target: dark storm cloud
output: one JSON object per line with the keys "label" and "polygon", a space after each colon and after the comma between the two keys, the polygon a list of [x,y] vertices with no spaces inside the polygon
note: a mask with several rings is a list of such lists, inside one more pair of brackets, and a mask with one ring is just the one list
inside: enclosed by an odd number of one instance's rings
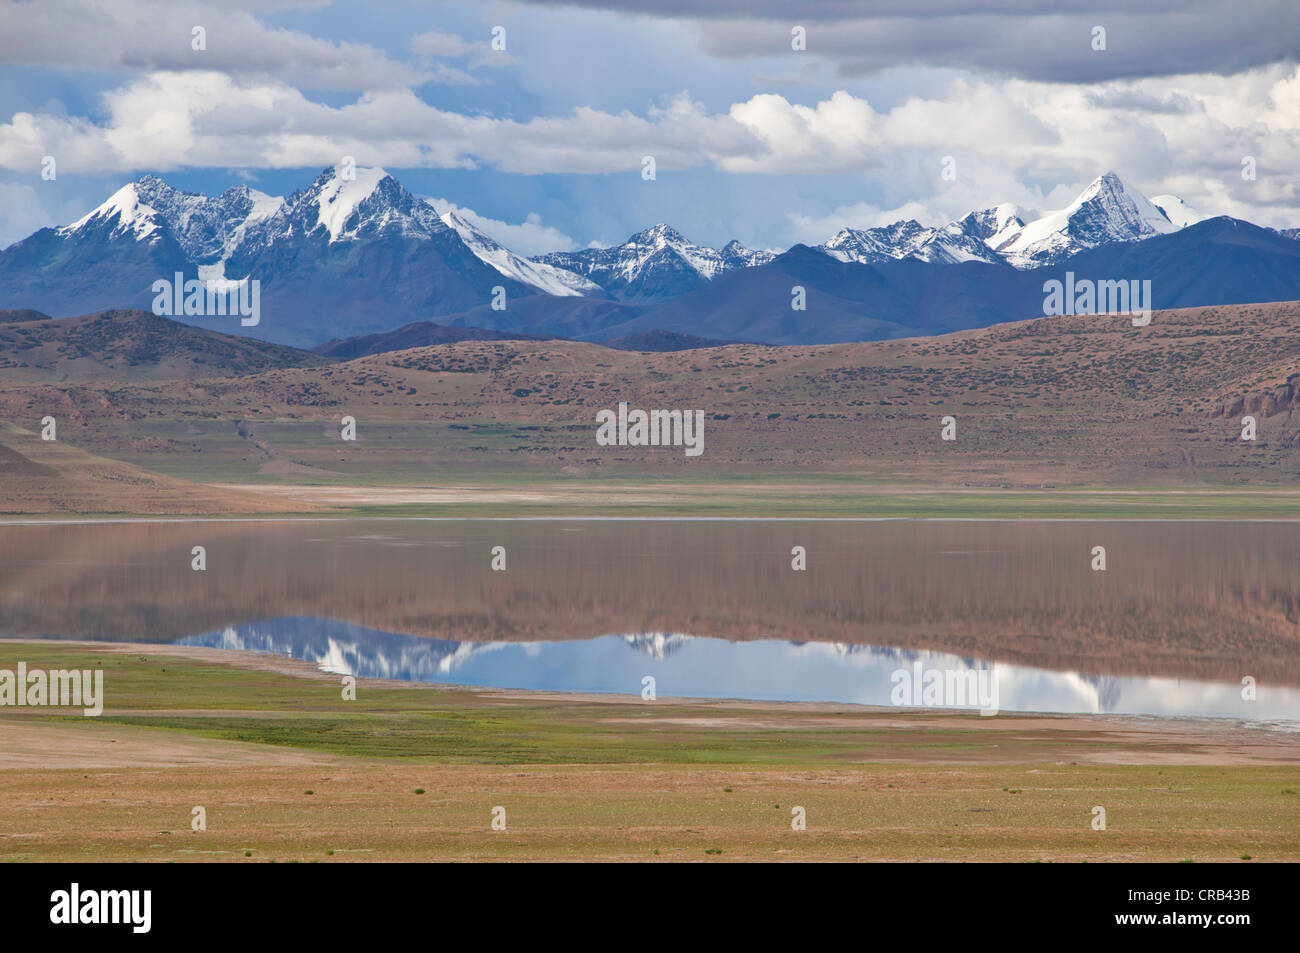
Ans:
{"label": "dark storm cloud", "polygon": [[[807,30],[807,56],[828,61],[839,75],[854,76],[900,66],[949,67],[1048,82],[1088,82],[1190,73],[1230,74],[1277,62],[1295,62],[1300,55],[1300,3],[1295,0],[1054,0],[886,0],[875,2],[844,0],[522,0],[535,5],[596,9],[696,21],[706,51],[727,58],[765,57],[790,53],[791,27],[799,24]],[[1093,27],[1105,27],[1106,50],[1093,50]]]}
{"label": "dark storm cloud", "polygon": [[1157,114],[1188,114],[1205,112],[1204,104],[1187,94],[1170,90],[1158,95],[1148,94],[1135,89],[1110,87],[1087,93],[1087,99],[1092,106],[1099,109],[1133,111]]}

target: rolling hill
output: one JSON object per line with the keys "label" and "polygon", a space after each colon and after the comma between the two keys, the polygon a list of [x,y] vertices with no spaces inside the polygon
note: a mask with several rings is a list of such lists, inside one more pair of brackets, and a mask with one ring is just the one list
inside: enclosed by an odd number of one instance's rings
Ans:
{"label": "rolling hill", "polygon": [[547,340],[547,336],[538,336],[506,331],[495,331],[472,327],[452,327],[428,321],[410,323],[392,331],[358,337],[332,340],[312,349],[313,353],[332,358],[345,360],[392,351],[464,341],[503,340]]}
{"label": "rolling hill", "polygon": [[672,352],[724,346],[742,342],[705,338],[693,335],[671,332],[656,328],[649,331],[620,338],[603,339],[602,345],[614,349],[647,352]]}
{"label": "rolling hill", "polygon": [[[1140,329],[1123,317],[1085,315],[1044,318],[926,338],[782,348],[740,344],[669,353],[637,353],[571,341],[469,341],[384,353],[335,364],[270,370],[237,378],[59,386],[0,385],[0,412],[9,420],[34,421],[49,413],[60,419],[60,440],[139,466],[197,480],[273,479],[427,485],[457,476],[654,475],[686,477],[830,474],[927,485],[1028,486],[1073,483],[1102,486],[1292,483],[1300,469],[1300,422],[1295,416],[1300,376],[1300,302],[1168,310]],[[689,459],[679,447],[600,447],[595,442],[595,414],[622,401],[635,408],[700,409],[705,415],[705,453]],[[340,442],[339,420],[346,415],[357,420],[357,441]],[[1258,440],[1242,441],[1240,416],[1257,415]],[[940,417],[955,417],[957,440],[940,440]]]}
{"label": "rolling hill", "polygon": [[113,310],[74,318],[55,319],[40,315],[35,319],[0,322],[0,381],[63,382],[158,380],[240,376],[276,368],[314,366],[327,363],[329,359],[307,352],[250,338],[200,329],[140,310]]}

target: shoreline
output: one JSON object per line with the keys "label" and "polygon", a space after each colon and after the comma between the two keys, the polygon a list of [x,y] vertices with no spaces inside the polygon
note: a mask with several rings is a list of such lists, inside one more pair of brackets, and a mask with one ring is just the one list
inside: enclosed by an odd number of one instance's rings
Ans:
{"label": "shoreline", "polygon": [[[350,673],[330,672],[311,662],[268,651],[146,642],[0,636],[0,648],[11,645],[53,645],[184,658],[334,682]],[[1251,718],[1235,714],[1195,714],[1147,712],[1076,712],[1007,708],[996,711],[995,717],[1070,719],[1076,722],[1089,718],[1101,719],[1112,726],[1116,720],[1171,722],[1208,727],[1226,725],[1296,735],[1300,740],[1300,711],[1294,719],[1264,716]],[[798,712],[845,708],[881,715],[892,712],[900,717],[921,712],[947,714],[959,719],[980,714],[977,708],[878,705],[852,701],[814,700],[780,700],[726,696],[658,694],[656,704],[687,706],[710,705]],[[574,691],[479,685],[470,683],[362,676],[354,676],[358,685],[374,688],[421,688],[462,691],[498,697],[515,697],[551,702],[625,702],[640,705],[639,697],[625,692]],[[1224,684],[1197,679],[1179,679],[1205,685]],[[1081,673],[1064,671],[1054,674],[1075,675]],[[992,721],[986,715],[980,722]]]}
{"label": "shoreline", "polygon": [[101,494],[63,499],[0,491],[0,525],[134,521],[325,520],[336,519],[726,521],[890,521],[895,520],[997,522],[1032,521],[1074,522],[1101,520],[1142,522],[1177,521],[1300,521],[1300,488],[1287,485],[1250,486],[1074,487],[907,485],[821,475],[798,478],[664,480],[660,477],[568,479],[539,474],[535,479],[461,476],[444,484],[229,482],[199,479],[185,484],[188,494],[171,499]]}
{"label": "shoreline", "polygon": [[[1245,719],[1237,716],[1002,710],[994,717],[980,717],[978,710],[875,705],[830,701],[773,701],[726,697],[661,695],[649,704],[635,694],[499,687],[355,676],[358,689],[395,692],[416,691],[461,695],[487,703],[517,703],[568,706],[596,705],[640,709],[708,710],[720,713],[761,713],[772,726],[784,719],[834,715],[851,721],[855,716],[871,719],[875,726],[902,728],[923,722],[930,727],[971,731],[1002,730],[1010,722],[1027,731],[1125,732],[1166,736],[1170,742],[1233,735],[1258,741],[1255,735],[1278,736],[1277,742],[1295,753],[1274,763],[1300,764],[1300,743],[1295,742],[1300,721],[1293,728],[1273,724],[1277,719]],[[0,658],[13,646],[73,648],[108,654],[165,657],[336,685],[344,675],[319,669],[315,663],[267,652],[162,643],[0,637]],[[105,716],[135,716],[147,714],[147,709],[105,709]],[[0,708],[0,715],[25,713],[18,708]],[[26,709],[32,718],[43,712]]]}

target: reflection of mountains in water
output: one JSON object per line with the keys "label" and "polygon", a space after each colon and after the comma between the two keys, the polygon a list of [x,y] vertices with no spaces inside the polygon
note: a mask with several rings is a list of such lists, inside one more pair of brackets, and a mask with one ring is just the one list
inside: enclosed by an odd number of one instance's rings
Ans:
{"label": "reflection of mountains in water", "polygon": [[[422,681],[444,680],[475,656],[514,645],[527,652],[539,643],[517,643],[440,640],[373,629],[343,621],[303,616],[288,616],[234,626],[181,639],[178,644],[267,652],[309,661],[325,670],[362,677]],[[789,642],[793,646],[849,661],[860,659],[880,660],[896,667],[908,667],[918,661],[932,665],[961,665],[972,670],[990,667],[985,661],[931,652],[841,643]],[[661,662],[679,653],[701,637],[669,632],[641,632],[614,636],[633,651]],[[1096,698],[1098,712],[1115,710],[1121,693],[1120,680],[1110,676],[1072,674],[1067,677]]]}
{"label": "reflection of mountains in water", "polygon": [[[429,680],[448,675],[472,657],[510,645],[522,646],[525,651],[539,643],[442,640],[377,630],[344,621],[303,616],[288,616],[228,627],[178,640],[177,644],[265,652],[309,661],[326,670],[366,677],[412,680]],[[630,649],[659,661],[675,654],[696,637],[678,633],[648,632],[619,635]]]}
{"label": "reflection of mountains in water", "polygon": [[681,650],[694,637],[683,634],[660,632],[626,634],[621,637],[630,647],[649,656],[657,661],[661,661]]}
{"label": "reflection of mountains in water", "polygon": [[[864,658],[879,659],[900,667],[907,667],[918,661],[924,663],[939,659],[946,665],[959,664],[965,668],[977,670],[997,667],[984,660],[954,656],[946,653],[924,650],[899,649],[879,646],[841,643],[790,642],[796,647],[823,646],[844,659]],[[1096,710],[1100,712],[1109,712],[1117,709],[1122,691],[1122,680],[1114,676],[1077,673],[1070,673],[1062,675],[1083,689],[1082,694],[1095,696]]]}
{"label": "reflection of mountains in water", "polygon": [[448,674],[472,655],[499,647],[502,643],[449,641],[412,636],[373,629],[344,621],[302,616],[288,616],[228,627],[220,631],[204,633],[179,640],[177,644],[266,652],[309,661],[326,670],[365,677],[407,680],[432,680]]}

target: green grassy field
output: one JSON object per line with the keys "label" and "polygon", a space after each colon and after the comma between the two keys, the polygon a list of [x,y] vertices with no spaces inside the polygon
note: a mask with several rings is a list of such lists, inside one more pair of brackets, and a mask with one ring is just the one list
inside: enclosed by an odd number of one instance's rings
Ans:
{"label": "green grassy field", "polygon": [[[360,683],[356,701],[342,701],[339,680],[281,660],[231,654],[230,664],[132,648],[0,643],[0,669],[22,659],[35,668],[103,667],[107,700],[103,717],[0,709],[0,737],[38,729],[49,761],[0,771],[0,860],[266,861],[447,860],[963,860],[1046,861],[1300,860],[1300,767],[1262,755],[1256,764],[1177,731],[1116,721],[1112,730],[1073,718],[1005,715],[990,719],[941,712],[558,695]],[[195,744],[172,764],[96,763],[136,745],[150,751]],[[507,812],[507,830],[491,830],[492,809]],[[795,806],[806,811],[807,831],[791,830]],[[1096,805],[1108,811],[1106,831],[1091,827]],[[207,830],[191,829],[196,804],[206,811]]]}
{"label": "green grassy field", "polygon": [[[853,723],[830,730],[818,726],[825,713],[815,709],[785,712],[777,729],[734,731],[746,718],[719,711],[716,705],[678,701],[629,707],[627,698],[555,700],[552,695],[501,701],[469,689],[388,683],[362,692],[356,701],[343,701],[339,679],[300,679],[275,673],[164,657],[133,656],[41,643],[22,645],[0,643],[0,668],[12,668],[20,656],[32,669],[104,669],[109,704],[103,715],[88,722],[98,730],[120,725],[186,731],[210,738],[294,747],[337,754],[454,763],[525,764],[543,763],[772,764],[831,766],[858,751],[871,749],[885,756],[897,749],[902,756],[963,749],[973,752],[1029,750],[1012,718],[1001,730],[972,733],[946,728],[925,729],[925,720],[947,720],[944,712],[917,712],[918,730],[907,732],[874,724],[882,715],[842,705]],[[80,714],[24,710],[15,717],[84,722]],[[707,723],[695,728],[681,724],[694,718]]]}

